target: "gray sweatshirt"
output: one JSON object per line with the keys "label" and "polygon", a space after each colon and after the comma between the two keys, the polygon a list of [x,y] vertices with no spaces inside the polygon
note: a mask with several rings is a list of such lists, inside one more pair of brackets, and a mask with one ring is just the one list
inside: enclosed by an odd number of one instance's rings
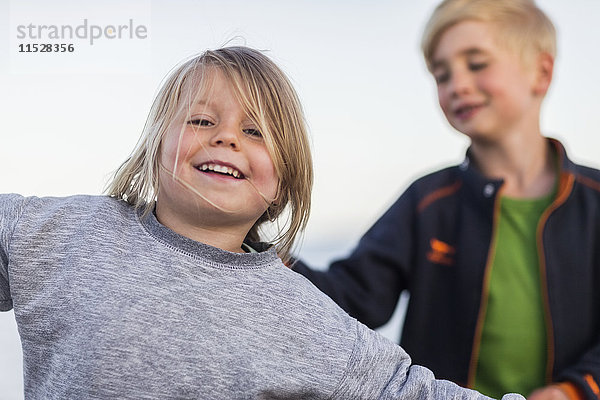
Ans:
{"label": "gray sweatshirt", "polygon": [[14,309],[23,348],[25,399],[477,399],[485,397],[447,381],[437,381],[426,367],[412,366],[409,356],[399,347],[351,318],[303,277],[282,265],[274,250],[244,254],[231,253],[182,237],[160,224],[152,214],[144,218],[127,203],[103,196],[77,196],[66,198],[26,198],[16,195],[1,195],[0,200],[0,310]]}

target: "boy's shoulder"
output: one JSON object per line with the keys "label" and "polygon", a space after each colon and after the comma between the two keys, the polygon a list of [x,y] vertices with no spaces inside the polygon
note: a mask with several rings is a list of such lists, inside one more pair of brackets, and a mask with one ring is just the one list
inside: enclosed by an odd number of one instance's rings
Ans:
{"label": "boy's shoulder", "polygon": [[80,220],[85,217],[94,216],[97,218],[106,218],[111,215],[119,217],[135,214],[134,207],[121,200],[116,199],[108,196],[98,195],[76,195],[65,197],[36,197],[34,196],[26,197],[19,195],[10,194],[8,195],[0,195],[0,207],[5,208],[10,204],[15,210],[16,215],[20,215],[20,220],[26,220],[32,223],[43,223],[43,221],[74,220],[75,221]]}
{"label": "boy's shoulder", "polygon": [[460,178],[460,171],[464,164],[456,165],[449,166],[427,173],[416,179],[413,183],[413,185],[421,185],[419,186],[429,185],[444,184],[454,180]]}
{"label": "boy's shoulder", "polygon": [[86,210],[120,208],[127,203],[108,196],[100,195],[91,195],[79,194],[65,197],[38,197],[34,196],[28,197],[22,197],[23,204],[25,208],[39,210],[39,212],[50,213],[60,210],[65,210],[69,209],[73,210]]}
{"label": "boy's shoulder", "polygon": [[595,168],[590,166],[575,164],[575,167],[578,174],[582,175],[600,182],[600,169]]}
{"label": "boy's shoulder", "polygon": [[580,183],[600,193],[600,170],[589,166],[574,164],[575,179]]}
{"label": "boy's shoulder", "polygon": [[426,174],[412,182],[407,191],[412,193],[418,197],[422,197],[440,190],[452,190],[449,188],[458,188],[461,184],[463,178],[462,174],[465,168],[463,164],[446,167]]}

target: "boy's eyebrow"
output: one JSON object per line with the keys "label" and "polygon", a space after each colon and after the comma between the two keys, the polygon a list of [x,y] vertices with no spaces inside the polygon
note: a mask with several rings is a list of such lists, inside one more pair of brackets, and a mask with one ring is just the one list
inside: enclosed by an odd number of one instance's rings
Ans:
{"label": "boy's eyebrow", "polygon": [[[476,47],[472,47],[464,50],[459,53],[459,55],[466,56],[485,54],[486,54],[486,51],[480,48]],[[447,65],[447,61],[443,60],[433,60],[432,65],[432,69],[434,69],[444,67]]]}
{"label": "boy's eyebrow", "polygon": [[463,51],[462,53],[466,55],[471,55],[484,54],[487,52],[483,49],[475,47],[474,47],[473,48],[469,48]]}

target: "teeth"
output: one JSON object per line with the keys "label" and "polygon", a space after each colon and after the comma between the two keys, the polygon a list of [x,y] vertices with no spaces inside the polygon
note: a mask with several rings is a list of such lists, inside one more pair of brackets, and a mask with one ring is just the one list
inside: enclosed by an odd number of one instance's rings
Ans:
{"label": "teeth", "polygon": [[199,169],[203,171],[214,171],[219,173],[232,175],[233,177],[238,178],[241,176],[241,173],[237,170],[230,167],[225,166],[216,164],[209,163],[207,164],[203,164],[199,166]]}

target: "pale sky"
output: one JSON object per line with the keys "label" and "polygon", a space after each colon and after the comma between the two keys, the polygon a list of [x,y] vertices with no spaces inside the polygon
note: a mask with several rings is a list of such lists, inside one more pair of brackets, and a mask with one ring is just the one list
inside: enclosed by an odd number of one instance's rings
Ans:
{"label": "pale sky", "polygon": [[[155,93],[163,77],[178,61],[202,50],[232,43],[263,49],[286,71],[300,94],[311,131],[315,169],[313,211],[300,253],[317,265],[345,253],[412,180],[423,174],[461,161],[468,141],[447,125],[438,107],[434,82],[428,74],[418,48],[423,25],[438,0],[350,1],[149,1],[73,1],[13,0],[0,4],[0,113],[3,129],[0,151],[0,192],[15,192],[28,195],[100,194],[110,174],[125,159],[137,141]],[[558,51],[554,81],[542,113],[542,132],[562,140],[573,160],[600,168],[600,121],[599,104],[600,81],[597,77],[600,4],[597,0],[537,0],[555,23],[558,31]],[[18,53],[19,45],[37,42],[17,38],[18,25],[81,25],[85,22],[101,26],[129,24],[147,27],[146,39],[99,39],[92,45],[85,39],[44,40],[53,43],[75,43],[74,53]],[[18,343],[11,313],[0,316],[0,346],[13,352],[0,360],[0,388],[12,387],[20,378]]]}

